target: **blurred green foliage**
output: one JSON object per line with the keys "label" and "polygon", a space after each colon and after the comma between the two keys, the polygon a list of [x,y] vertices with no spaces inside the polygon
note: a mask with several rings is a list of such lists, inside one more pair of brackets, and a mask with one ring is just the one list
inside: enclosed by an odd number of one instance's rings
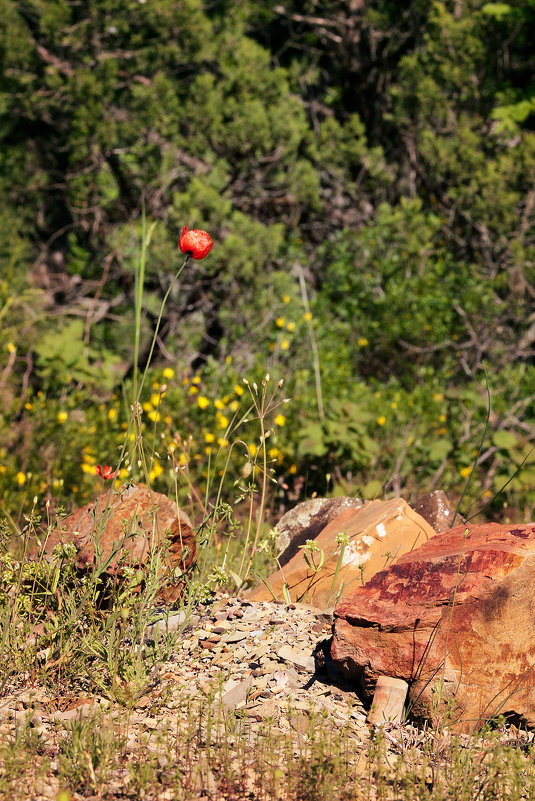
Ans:
{"label": "blurred green foliage", "polygon": [[[154,228],[146,271],[139,363],[145,364],[161,302],[180,264],[177,242],[184,224],[208,230],[216,243],[206,260],[190,263],[166,305],[142,404],[155,486],[169,490],[186,470],[181,494],[205,493],[209,470],[224,471],[230,494],[251,454],[238,445],[226,456],[233,433],[254,449],[259,443],[253,420],[235,429],[248,400],[235,389],[244,377],[260,382],[267,371],[284,380],[288,403],[271,433],[273,513],[311,492],[416,495],[440,486],[458,499],[469,476],[489,415],[483,366],[487,371],[492,403],[487,436],[465,502],[471,513],[489,502],[488,517],[533,517],[535,356],[535,66],[532,49],[535,9],[532,0],[512,4],[426,0],[348,4],[338,0],[272,3],[261,0],[119,0],[23,0],[0,0],[0,308],[1,346],[0,495],[7,511],[16,516],[35,493],[76,505],[96,492],[95,462],[114,463],[131,430],[135,271],[140,257],[142,208]],[[129,477],[143,478],[132,450]],[[153,402],[163,382],[169,386],[158,407]]]}

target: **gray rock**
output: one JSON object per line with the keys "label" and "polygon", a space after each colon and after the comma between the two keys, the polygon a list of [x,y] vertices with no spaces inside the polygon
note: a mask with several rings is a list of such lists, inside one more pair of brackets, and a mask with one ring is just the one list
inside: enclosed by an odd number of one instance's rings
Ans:
{"label": "gray rock", "polygon": [[455,525],[459,525],[466,522],[458,513],[455,517],[455,510],[451,505],[445,493],[441,490],[436,490],[419,498],[415,501],[409,504],[411,508],[424,518],[435,531],[437,533],[441,533],[452,527],[455,521]]}

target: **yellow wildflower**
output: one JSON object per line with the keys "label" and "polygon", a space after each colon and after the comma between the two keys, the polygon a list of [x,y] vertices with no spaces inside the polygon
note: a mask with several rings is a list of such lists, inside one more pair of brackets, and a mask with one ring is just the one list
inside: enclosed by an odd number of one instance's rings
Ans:
{"label": "yellow wildflower", "polygon": [[295,322],[291,321],[293,322],[288,322],[286,327],[289,332],[293,332],[295,329]]}
{"label": "yellow wildflower", "polygon": [[22,472],[18,471],[15,477],[16,484],[17,483],[21,486],[23,486],[26,482],[26,474]]}
{"label": "yellow wildflower", "polygon": [[156,407],[159,405],[161,397],[161,393],[153,393],[150,398],[150,401],[153,406]]}
{"label": "yellow wildflower", "polygon": [[166,379],[172,379],[175,375],[175,370],[169,367],[165,367],[163,371],[163,377]]}
{"label": "yellow wildflower", "polygon": [[292,464],[289,469],[289,473],[291,474],[295,474],[297,471],[297,466],[294,464]]}
{"label": "yellow wildflower", "polygon": [[290,302],[290,296],[286,294],[282,298],[282,302],[286,304]]}
{"label": "yellow wildflower", "polygon": [[207,432],[204,437],[206,442],[209,443],[211,443],[215,441],[215,436],[213,433]]}
{"label": "yellow wildflower", "polygon": [[366,347],[369,343],[366,337],[362,337],[358,339],[357,343],[359,347]]}
{"label": "yellow wildflower", "polygon": [[472,466],[465,466],[459,471],[462,478],[467,478],[470,474],[472,471]]}
{"label": "yellow wildflower", "polygon": [[163,472],[163,467],[157,462],[155,462],[151,470],[149,475],[150,481],[153,481],[160,476]]}
{"label": "yellow wildflower", "polygon": [[289,347],[289,342],[287,339],[283,339],[280,344],[281,351],[282,350],[287,350]]}
{"label": "yellow wildflower", "polygon": [[9,353],[13,353],[16,351],[16,347],[15,346],[12,342],[8,342],[6,347]]}
{"label": "yellow wildflower", "polygon": [[234,389],[235,393],[239,396],[243,395],[244,391],[244,390],[243,386],[236,384],[234,387]]}
{"label": "yellow wildflower", "polygon": [[216,415],[216,419],[218,427],[224,429],[222,428],[227,428],[228,424],[229,426],[229,421],[227,417],[222,414],[218,411]]}
{"label": "yellow wildflower", "polygon": [[201,379],[199,375],[195,375],[192,379],[192,383],[196,385],[201,383]]}
{"label": "yellow wildflower", "polygon": [[216,399],[214,402],[214,407],[219,410],[220,410],[224,409],[225,405],[223,401],[219,399]]}
{"label": "yellow wildflower", "polygon": [[306,312],[303,316],[303,320],[307,322],[311,321],[312,319],[312,314],[309,310],[309,312]]}
{"label": "yellow wildflower", "polygon": [[156,410],[151,410],[148,414],[149,419],[153,422],[159,422],[161,417],[160,412]]}
{"label": "yellow wildflower", "polygon": [[113,422],[117,417],[117,413],[118,415],[117,409],[112,407],[108,411],[108,419]]}
{"label": "yellow wildflower", "polygon": [[64,411],[60,411],[57,415],[57,421],[59,424],[63,424],[68,418],[68,414]]}
{"label": "yellow wildflower", "polygon": [[204,410],[205,409],[210,405],[210,403],[209,399],[202,395],[197,398],[197,402],[200,408]]}
{"label": "yellow wildflower", "polygon": [[284,317],[280,317],[275,320],[277,327],[282,328],[284,325],[285,321]]}
{"label": "yellow wildflower", "polygon": [[278,413],[274,419],[275,424],[279,426],[284,426],[286,421],[286,417],[282,414]]}
{"label": "yellow wildflower", "polygon": [[382,426],[384,425],[386,421],[386,417],[383,415],[379,417],[378,417],[376,421],[378,425]]}

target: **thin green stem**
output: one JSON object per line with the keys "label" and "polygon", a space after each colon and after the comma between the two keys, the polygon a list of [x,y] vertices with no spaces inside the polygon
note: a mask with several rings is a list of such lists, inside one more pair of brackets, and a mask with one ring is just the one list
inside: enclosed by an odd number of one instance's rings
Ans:
{"label": "thin green stem", "polygon": [[148,245],[149,246],[156,223],[152,223],[148,232],[146,222],[145,207],[143,203],[142,214],[142,227],[141,248],[139,264],[138,268],[135,273],[135,291],[134,295],[135,311],[134,346],[134,362],[133,381],[134,399],[138,400],[138,393],[137,389],[138,379],[141,320],[143,301],[143,296]]}
{"label": "thin green stem", "polygon": [[247,544],[242,558],[242,562],[240,568],[240,576],[244,584],[249,576],[260,533],[265,508],[268,476],[267,471],[267,461],[266,434],[264,422],[265,408],[264,409],[265,395],[263,392],[262,399],[262,403],[260,408],[259,417],[261,432],[262,458],[263,475],[262,480],[262,487],[260,500],[260,504],[257,516],[257,524],[254,539],[250,550],[250,554],[245,575],[242,576],[242,571],[244,559],[247,551]]}
{"label": "thin green stem", "polygon": [[299,279],[303,305],[305,309],[307,324],[311,346],[315,378],[317,404],[318,408],[318,416],[321,421],[325,418],[322,390],[320,364],[319,354],[312,322],[312,314],[310,308],[303,269],[299,263],[296,267]]}
{"label": "thin green stem", "polygon": [[151,363],[152,357],[156,343],[163,314],[167,300],[172,289],[175,284],[188,263],[190,257],[188,254],[183,263],[177,272],[170,284],[162,301],[159,312],[148,356],[141,381],[138,391],[135,396],[136,401],[139,402],[148,371]]}
{"label": "thin green stem", "polygon": [[482,438],[481,439],[476,457],[473,463],[471,471],[453,515],[450,528],[453,528],[457,517],[477,466],[487,434],[490,422],[491,406],[491,399],[487,373],[485,368],[485,377],[487,397],[487,416]]}

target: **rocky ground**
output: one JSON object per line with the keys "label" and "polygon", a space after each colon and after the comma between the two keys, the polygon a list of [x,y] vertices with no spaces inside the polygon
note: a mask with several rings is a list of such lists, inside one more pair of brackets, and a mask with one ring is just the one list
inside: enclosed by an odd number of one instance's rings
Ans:
{"label": "rocky ground", "polygon": [[[119,762],[108,774],[105,791],[121,798],[129,781],[128,763],[142,748],[164,756],[170,740],[184,738],[184,731],[200,708],[204,727],[211,716],[214,724],[228,711],[240,721],[240,735],[250,743],[269,726],[274,742],[278,733],[298,737],[309,727],[311,715],[316,715],[324,727],[347,725],[355,754],[365,750],[369,734],[365,711],[354,690],[336,674],[321,645],[330,639],[332,616],[309,605],[245,601],[222,596],[200,610],[183,630],[183,613],[172,614],[151,627],[147,636],[153,640],[173,630],[180,632],[168,660],[161,663],[151,679],[151,687],[127,710],[110,702],[107,698],[86,693],[56,698],[36,686],[11,687],[0,699],[0,738],[18,738],[25,729],[38,736],[41,744],[34,769],[26,779],[29,798],[56,799],[62,787],[58,758],[65,731],[72,737],[74,722],[82,732],[84,721],[104,731],[108,726],[126,738]],[[200,794],[216,789],[216,777],[208,770],[203,777],[194,779]],[[95,794],[100,781],[89,770],[87,787]],[[71,798],[88,797],[86,793],[73,792]],[[166,750],[160,746],[164,731],[167,741]]]}
{"label": "rocky ground", "polygon": [[[11,796],[5,756],[0,771],[6,798],[30,798],[41,801],[93,798],[252,798],[275,797],[265,792],[269,777],[259,767],[258,742],[263,742],[263,761],[300,759],[312,725],[328,735],[343,729],[346,756],[353,766],[366,764],[374,731],[366,721],[366,712],[354,690],[337,675],[323,646],[331,636],[331,615],[308,605],[245,601],[222,596],[199,610],[184,629],[183,613],[172,614],[152,627],[147,636],[154,639],[173,629],[179,632],[168,659],[158,666],[143,694],[127,708],[114,704],[107,698],[86,693],[54,697],[36,686],[7,687],[0,701],[0,737],[3,742],[22,743],[25,735],[32,735],[34,744],[30,765],[21,763]],[[425,738],[422,732],[407,724],[381,732],[392,754],[403,752],[408,760]],[[162,774],[172,770],[176,779],[163,781]],[[276,742],[285,743],[282,757]],[[274,752],[266,754],[266,741]],[[228,763],[234,764],[230,777]]]}

